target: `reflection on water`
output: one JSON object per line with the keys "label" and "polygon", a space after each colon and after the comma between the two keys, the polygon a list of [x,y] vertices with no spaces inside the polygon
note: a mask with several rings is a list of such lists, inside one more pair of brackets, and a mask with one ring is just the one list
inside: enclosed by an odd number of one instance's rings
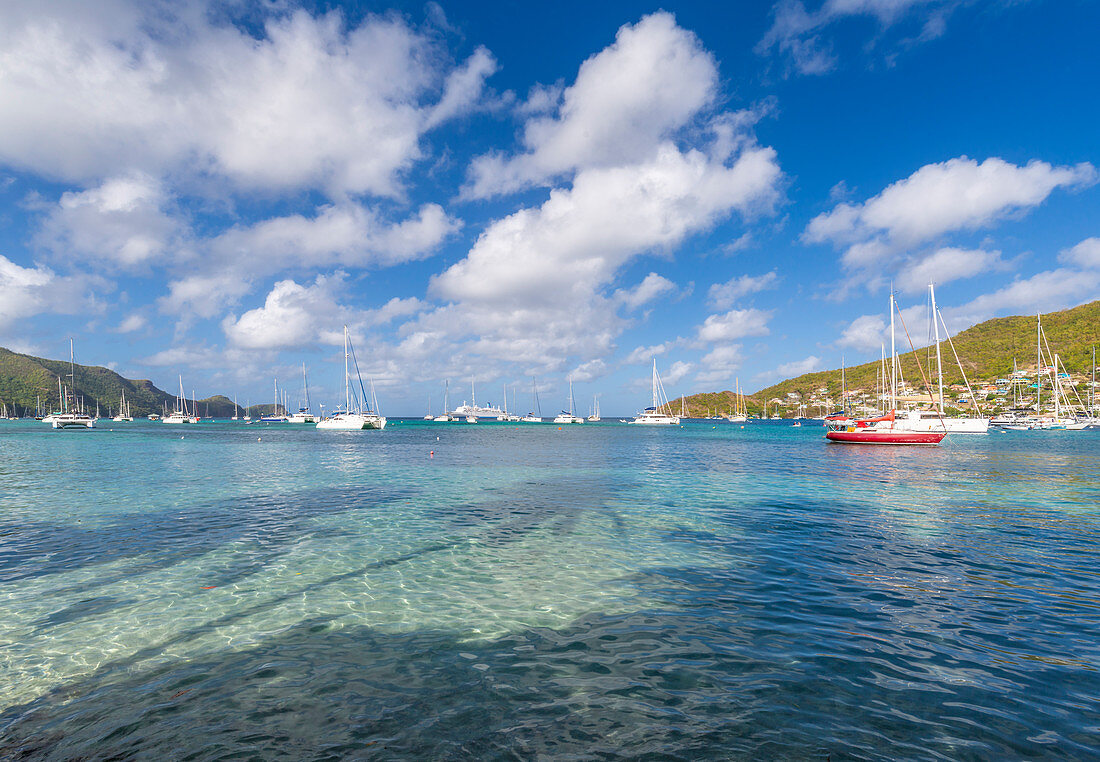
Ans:
{"label": "reflection on water", "polygon": [[[816,428],[695,424],[663,431],[627,426],[449,426],[397,421],[385,431],[330,437],[306,428],[203,424],[183,434],[150,424],[64,437],[35,425],[12,424],[0,439],[0,758],[376,758],[656,756],[670,758],[1096,757],[1100,674],[1100,574],[1095,563],[1100,435],[959,437],[940,449],[826,446]],[[43,476],[39,464],[61,458],[69,467]]]}

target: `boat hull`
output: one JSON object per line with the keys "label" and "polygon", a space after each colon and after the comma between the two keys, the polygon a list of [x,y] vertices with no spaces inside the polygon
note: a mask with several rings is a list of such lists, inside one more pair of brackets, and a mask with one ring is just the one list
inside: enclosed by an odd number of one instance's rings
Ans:
{"label": "boat hull", "polygon": [[660,416],[640,416],[629,422],[632,425],[658,426],[680,425],[680,419],[676,417]]}
{"label": "boat hull", "polygon": [[316,424],[316,429],[331,430],[356,430],[375,429],[380,430],[384,429],[387,422],[385,417],[350,414],[322,420]]}
{"label": "boat hull", "polygon": [[850,444],[914,445],[936,445],[946,436],[945,432],[917,432],[893,430],[857,430],[851,431],[830,431],[826,433],[826,438],[831,442]]}
{"label": "boat hull", "polygon": [[54,429],[84,429],[95,428],[95,420],[89,417],[75,417],[71,418],[63,415],[56,418],[51,422]]}

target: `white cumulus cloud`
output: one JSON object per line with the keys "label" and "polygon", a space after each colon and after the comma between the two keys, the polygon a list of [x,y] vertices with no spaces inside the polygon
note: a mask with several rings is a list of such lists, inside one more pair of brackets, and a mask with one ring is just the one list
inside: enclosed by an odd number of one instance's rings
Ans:
{"label": "white cumulus cloud", "polygon": [[836,343],[838,347],[848,347],[862,351],[870,351],[879,350],[886,340],[887,326],[882,316],[878,315],[864,315],[856,318],[845,328]]}
{"label": "white cumulus cloud", "polygon": [[708,300],[711,306],[716,309],[729,309],[739,299],[745,296],[774,287],[778,281],[778,272],[772,271],[759,276],[744,275],[735,277],[723,283],[711,284],[708,293]]}
{"label": "white cumulus cloud", "polygon": [[941,285],[957,280],[971,277],[1005,266],[999,251],[971,250],[952,247],[945,247],[907,263],[898,274],[896,284],[903,292],[914,293],[926,289],[930,283]]}
{"label": "white cumulus cloud", "polygon": [[699,326],[697,335],[700,342],[711,343],[729,341],[751,336],[761,336],[768,335],[769,331],[767,324],[771,316],[770,312],[752,308],[740,310],[732,310],[722,314],[711,315],[706,318],[703,324]]}
{"label": "white cumulus cloud", "polygon": [[615,292],[615,298],[629,309],[636,309],[665,294],[675,291],[677,285],[668,279],[651,271],[638,285],[631,289],[620,289]]}
{"label": "white cumulus cloud", "polygon": [[[534,116],[525,123],[523,134],[524,152],[511,158],[497,153],[480,157],[472,164],[467,194],[473,197],[485,197],[538,185],[572,170],[646,161],[659,146],[715,99],[718,78],[715,62],[694,34],[678,26],[670,13],[657,12],[619,30],[614,43],[582,63],[574,83],[565,90],[555,114]],[[550,101],[542,90],[536,92],[540,110],[545,110]]]}
{"label": "white cumulus cloud", "polygon": [[63,193],[57,205],[50,210],[36,238],[38,244],[69,261],[76,259],[90,259],[111,262],[124,269],[138,268],[157,263],[178,246],[184,227],[166,211],[169,201],[166,191],[157,179],[143,173],[132,174],[109,178],[97,187],[82,192],[72,191]]}
{"label": "white cumulus cloud", "polygon": [[988,225],[1005,215],[1041,204],[1056,188],[1080,186],[1096,182],[1096,169],[1090,164],[1056,167],[1036,159],[1020,167],[995,157],[980,163],[965,156],[940,163],[925,165],[908,177],[893,184],[862,204],[842,204],[812,220],[803,235],[807,242],[859,243],[879,238],[898,246],[918,244],[952,231],[976,229]]}
{"label": "white cumulus cloud", "polygon": [[341,285],[340,277],[318,276],[313,284],[302,285],[290,279],[277,282],[268,295],[263,306],[245,312],[238,318],[232,315],[225,318],[221,325],[232,346],[247,349],[303,348],[325,341],[329,344],[335,328],[345,323],[345,315],[337,300],[337,293]]}
{"label": "white cumulus cloud", "polygon": [[402,192],[400,174],[421,157],[420,138],[424,131],[472,106],[494,65],[486,50],[478,50],[463,67],[448,72],[431,38],[412,29],[396,15],[370,16],[351,28],[340,13],[318,15],[269,7],[260,29],[250,33],[216,19],[204,4],[171,6],[113,1],[91,7],[76,3],[5,9],[0,45],[0,162],[70,182],[95,183],[124,169],[162,176],[167,173],[220,176],[243,188],[284,189],[316,188],[336,197],[355,192],[397,197]]}
{"label": "white cumulus cloud", "polygon": [[1067,249],[1060,253],[1058,260],[1066,264],[1073,265],[1088,269],[1100,268],[1100,237],[1090,237]]}

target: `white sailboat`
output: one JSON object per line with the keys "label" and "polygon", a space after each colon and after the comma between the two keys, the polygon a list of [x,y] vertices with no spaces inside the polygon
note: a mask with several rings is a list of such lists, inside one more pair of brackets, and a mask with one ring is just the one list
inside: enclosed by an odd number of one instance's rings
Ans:
{"label": "white sailboat", "polygon": [[[987,433],[990,422],[988,418],[979,416],[963,417],[945,417],[942,413],[945,409],[941,349],[941,340],[939,330],[941,323],[953,353],[955,350],[943,318],[936,305],[934,285],[929,283],[932,319],[934,330],[938,385],[938,399],[939,413],[932,411],[923,411],[920,416],[928,422],[930,426],[940,430],[945,429],[949,433],[965,433],[982,434]],[[977,403],[960,360],[958,366],[966,384],[972,405],[976,407]],[[955,353],[956,361],[959,357]]]}
{"label": "white sailboat", "polygon": [[529,412],[527,416],[521,418],[521,422],[532,423],[542,423],[541,405],[538,396],[536,383],[533,377],[532,379],[532,391],[534,407],[538,412],[537,416],[534,411]]}
{"label": "white sailboat", "polygon": [[285,423],[289,421],[285,413],[285,405],[281,404],[277,381],[277,377],[274,381],[274,389],[275,393],[273,410],[270,415],[261,415],[260,421],[264,423]]}
{"label": "white sailboat", "polygon": [[[378,406],[373,381],[371,383],[371,394],[370,405],[367,404],[366,393],[350,341],[346,324],[344,330],[345,360],[345,405],[343,410],[336,411],[329,417],[323,419],[316,424],[317,429],[336,430],[355,430],[374,429],[381,430],[385,428],[387,420],[378,413]],[[353,389],[350,382],[350,362],[354,362],[361,397]]]}
{"label": "white sailboat", "polygon": [[307,424],[316,423],[316,419],[311,410],[307,378],[305,365],[303,362],[302,367],[304,406],[300,406],[298,411],[287,418],[287,423],[302,424]]}
{"label": "white sailboat", "polygon": [[123,389],[121,394],[120,403],[120,409],[118,414],[112,418],[113,421],[118,422],[133,422],[133,418],[130,412],[130,409],[125,397],[125,390]]}
{"label": "white sailboat", "polygon": [[590,422],[601,422],[600,405],[598,395],[594,395],[592,412],[587,419]]}
{"label": "white sailboat", "polygon": [[449,379],[445,380],[444,410],[442,415],[436,417],[432,420],[436,422],[453,422],[457,419],[449,410]]}
{"label": "white sailboat", "polygon": [[237,398],[235,393],[234,398],[234,413],[230,420],[236,421],[241,419],[239,413],[240,409],[237,402]]}
{"label": "white sailboat", "polygon": [[72,402],[68,401],[69,394],[58,392],[62,402],[62,412],[52,416],[51,424],[54,429],[85,428],[95,428],[95,419],[83,411],[82,404],[78,406],[75,391],[75,367],[73,345],[73,341],[70,337],[70,387],[72,391]]}
{"label": "white sailboat", "polygon": [[680,425],[680,418],[671,414],[670,406],[658,373],[655,359],[654,357],[652,372],[652,386],[653,404],[636,417],[629,423],[639,425]]}
{"label": "white sailboat", "polygon": [[186,424],[193,423],[192,416],[188,413],[186,397],[183,390],[182,377],[180,374],[179,379],[179,393],[176,398],[175,410],[162,418],[162,422],[166,424]]}
{"label": "white sailboat", "polygon": [[575,405],[575,401],[573,393],[573,383],[571,377],[569,380],[569,411],[563,411],[554,419],[553,423],[558,424],[584,423],[584,419],[574,414]]}
{"label": "white sailboat", "polygon": [[735,382],[735,409],[727,418],[728,422],[739,423],[743,423],[747,421],[747,415],[744,396],[738,378]]}

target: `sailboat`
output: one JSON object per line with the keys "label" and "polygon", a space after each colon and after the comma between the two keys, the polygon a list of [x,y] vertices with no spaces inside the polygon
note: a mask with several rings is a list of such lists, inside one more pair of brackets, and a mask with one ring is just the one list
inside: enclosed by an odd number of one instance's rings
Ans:
{"label": "sailboat", "polygon": [[[509,412],[507,403],[508,399],[506,383],[503,388],[504,396],[504,409],[502,414],[497,419],[498,421],[507,422],[518,422],[522,419],[516,414]],[[514,398],[514,386],[513,388],[513,400]],[[513,402],[513,409],[515,406]]]}
{"label": "sailboat", "polygon": [[[948,434],[945,426],[936,431],[923,425],[918,410],[899,417],[896,409],[897,403],[899,360],[896,350],[894,329],[895,307],[894,291],[890,292],[891,354],[890,389],[889,393],[890,409],[884,415],[867,419],[854,419],[845,414],[837,414],[826,418],[826,439],[831,442],[849,444],[920,445],[936,445]],[[939,416],[942,422],[942,409]]]}
{"label": "sailboat", "polygon": [[449,406],[449,378],[445,382],[444,407],[443,414],[434,418],[433,421],[438,422],[454,422],[457,418],[448,410]]}
{"label": "sailboat", "polygon": [[240,410],[237,402],[237,398],[235,393],[234,398],[234,413],[230,420],[236,421],[241,419],[239,414]]}
{"label": "sailboat", "polygon": [[532,377],[532,391],[534,407],[538,412],[537,416],[534,411],[529,412],[527,416],[523,417],[520,421],[531,423],[542,423],[543,421],[541,410],[541,405],[539,401],[535,379]]}
{"label": "sailboat", "polygon": [[431,396],[429,393],[428,398],[427,414],[423,418],[423,420],[428,421],[432,421],[434,419],[431,413]]}
{"label": "sailboat", "polygon": [[72,393],[72,400],[70,404],[68,393],[64,393],[59,389],[59,395],[62,405],[62,412],[51,417],[51,424],[54,429],[85,428],[95,428],[95,420],[83,411],[83,406],[77,404],[75,390],[75,368],[73,344],[72,338],[70,338],[70,386]]}
{"label": "sailboat", "polygon": [[[281,404],[277,380],[275,377],[274,384],[274,389],[275,393],[273,410],[270,415],[261,415],[260,422],[267,423],[285,423],[289,421],[285,413],[285,406]],[[281,414],[280,410],[284,411]]]}
{"label": "sailboat", "polygon": [[186,399],[183,388],[182,377],[180,374],[179,379],[179,393],[176,398],[175,410],[162,418],[162,422],[168,424],[188,424],[193,422],[192,418],[188,411]]}
{"label": "sailboat", "polygon": [[574,414],[575,405],[575,401],[573,393],[573,383],[571,377],[569,380],[569,411],[563,411],[554,419],[553,423],[558,424],[584,423],[584,419]]}
{"label": "sailboat", "polygon": [[[378,406],[373,381],[371,383],[370,403],[368,407],[365,391],[346,325],[344,330],[345,364],[345,405],[343,410],[336,411],[329,417],[323,419],[316,424],[317,429],[336,430],[353,430],[374,429],[381,430],[385,428],[387,420],[378,413]],[[353,390],[350,380],[350,362],[354,362],[361,397]]]}
{"label": "sailboat", "polygon": [[[938,328],[942,325],[953,354],[955,350],[942,315],[936,305],[934,285],[929,283],[929,292],[931,303],[931,314],[934,330],[938,385],[938,413],[934,411],[921,411],[921,419],[929,423],[931,428],[945,428],[948,433],[965,433],[982,434],[987,433],[990,420],[982,416],[962,417],[947,417],[943,415],[945,407],[940,334]],[[970,402],[976,406],[976,400],[957,353],[955,355],[958,366],[968,390]]]}
{"label": "sailboat", "polygon": [[303,424],[316,423],[316,420],[310,409],[310,405],[308,384],[305,365],[303,362],[302,366],[303,392],[305,404],[300,407],[298,411],[287,418],[287,423],[299,423]]}
{"label": "sailboat", "polygon": [[125,397],[125,390],[123,389],[121,394],[120,405],[120,409],[118,414],[111,419],[116,422],[133,422],[133,418],[130,412],[130,409]]}
{"label": "sailboat", "polygon": [[653,404],[636,417],[629,423],[639,425],[680,425],[680,418],[671,414],[670,406],[658,373],[655,359],[654,357],[652,371],[652,392]]}
{"label": "sailboat", "polygon": [[739,377],[735,382],[735,408],[732,414],[727,417],[728,421],[734,423],[743,423],[747,421],[747,415],[744,395],[739,382]]}
{"label": "sailboat", "polygon": [[601,422],[600,405],[598,395],[594,395],[593,402],[592,412],[587,419],[590,422]]}

